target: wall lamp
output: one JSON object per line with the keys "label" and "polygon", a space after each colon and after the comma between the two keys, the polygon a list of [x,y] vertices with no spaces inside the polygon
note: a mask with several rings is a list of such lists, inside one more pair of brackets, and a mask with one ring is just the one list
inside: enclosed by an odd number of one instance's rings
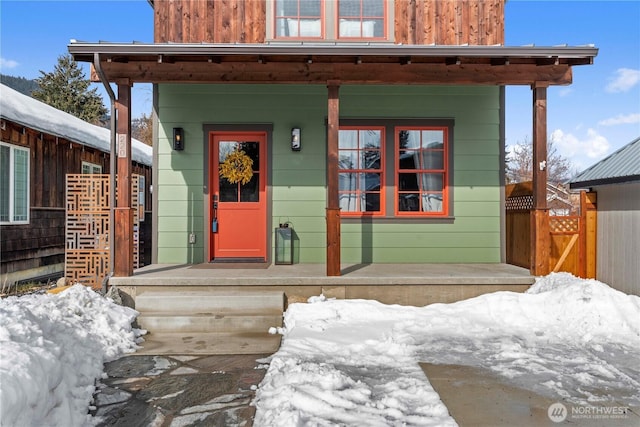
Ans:
{"label": "wall lamp", "polygon": [[297,127],[293,127],[291,131],[291,147],[292,151],[300,151],[301,149],[301,129]]}
{"label": "wall lamp", "polygon": [[178,127],[174,127],[176,128],[173,128],[173,149],[179,151],[185,150],[184,149],[184,133],[183,128]]}

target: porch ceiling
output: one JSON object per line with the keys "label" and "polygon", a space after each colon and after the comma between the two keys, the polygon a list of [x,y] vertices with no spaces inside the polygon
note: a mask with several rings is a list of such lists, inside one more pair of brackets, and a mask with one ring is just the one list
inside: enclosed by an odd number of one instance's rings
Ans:
{"label": "porch ceiling", "polygon": [[[487,85],[566,85],[572,82],[571,66],[591,64],[599,49],[590,46],[578,47],[546,47],[464,46],[441,46],[366,44],[222,44],[197,44],[89,43],[72,41],[68,48],[75,61],[97,63],[110,81],[157,83],[180,82],[209,83],[297,83],[326,84],[329,80],[347,84],[438,84]],[[92,70],[92,80],[99,81],[98,77]]]}

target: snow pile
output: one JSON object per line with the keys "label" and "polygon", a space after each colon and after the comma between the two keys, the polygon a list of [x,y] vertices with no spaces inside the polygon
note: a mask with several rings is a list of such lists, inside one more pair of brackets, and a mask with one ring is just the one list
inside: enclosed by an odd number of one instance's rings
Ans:
{"label": "snow pile", "polygon": [[557,273],[538,279],[527,293],[497,292],[450,304],[435,304],[424,307],[391,306],[364,300],[328,300],[314,297],[308,304],[292,304],[286,312],[282,348],[273,355],[269,369],[256,394],[256,426],[325,425],[456,425],[419,367],[418,362],[450,364],[454,363],[491,369],[506,381],[546,396],[579,404],[618,400],[631,405],[640,405],[640,369],[636,357],[640,352],[640,297],[625,295],[596,280],[583,280],[566,273]]}
{"label": "snow pile", "polygon": [[0,302],[0,417],[0,426],[83,426],[90,423],[89,406],[93,398],[95,380],[103,375],[103,364],[137,348],[136,342],[141,331],[130,327],[137,314],[135,310],[117,305],[83,285],[76,285],[56,295],[49,294],[6,298]]}

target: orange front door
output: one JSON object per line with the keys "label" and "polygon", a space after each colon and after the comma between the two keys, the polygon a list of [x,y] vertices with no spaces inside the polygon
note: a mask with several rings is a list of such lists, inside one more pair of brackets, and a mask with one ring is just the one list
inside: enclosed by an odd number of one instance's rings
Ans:
{"label": "orange front door", "polygon": [[262,132],[211,132],[209,137],[210,149],[210,187],[212,191],[209,204],[211,221],[210,228],[210,261],[265,261],[267,240],[266,195],[266,134]]}

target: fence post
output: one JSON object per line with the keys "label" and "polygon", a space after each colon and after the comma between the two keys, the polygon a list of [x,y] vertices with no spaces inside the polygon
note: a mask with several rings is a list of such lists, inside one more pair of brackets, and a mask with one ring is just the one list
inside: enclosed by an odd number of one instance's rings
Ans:
{"label": "fence post", "polygon": [[597,252],[597,192],[588,192],[582,191],[580,200],[581,218],[583,225],[583,242],[582,249],[584,252],[584,278],[596,278]]}

